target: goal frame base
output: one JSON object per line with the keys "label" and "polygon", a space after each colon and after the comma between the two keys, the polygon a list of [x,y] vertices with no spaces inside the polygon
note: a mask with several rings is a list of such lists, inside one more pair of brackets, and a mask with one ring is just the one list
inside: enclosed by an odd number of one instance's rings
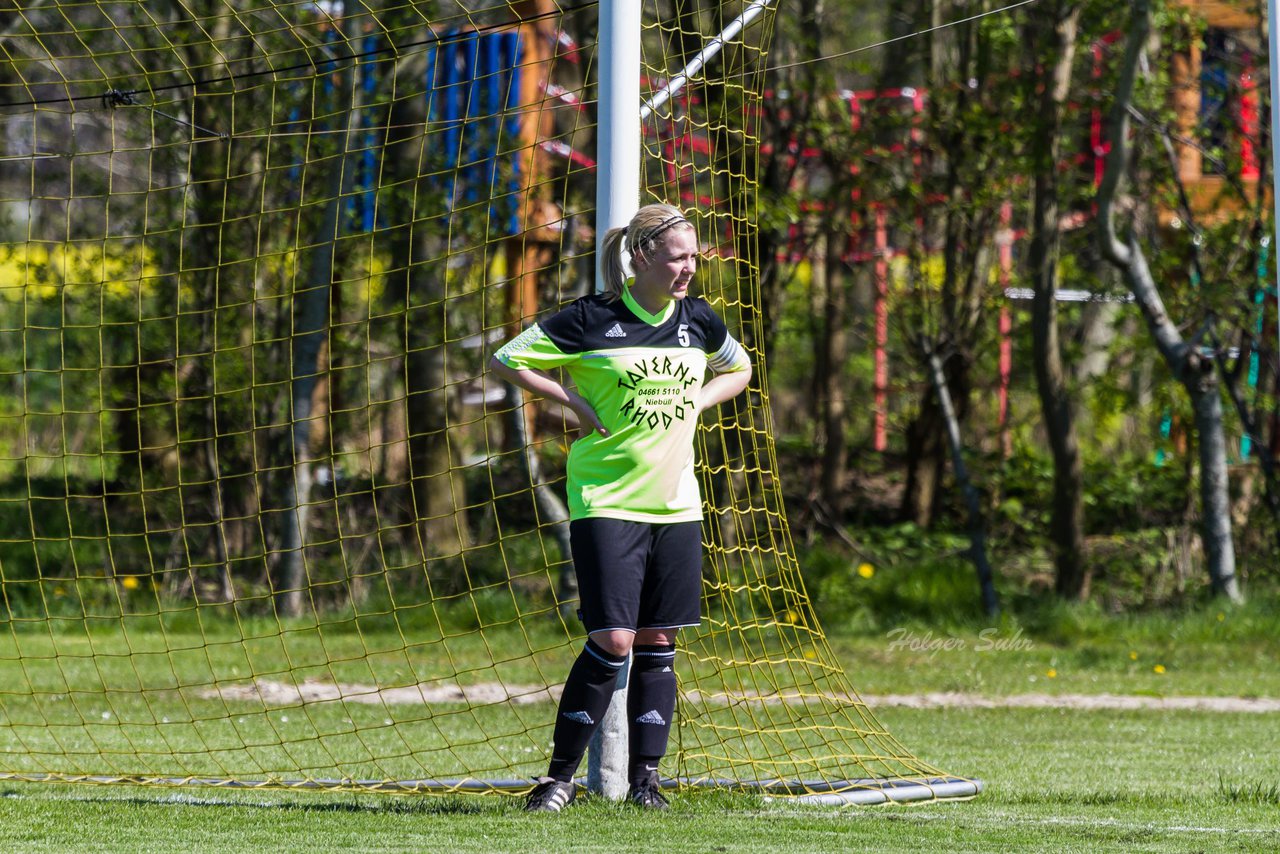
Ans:
{"label": "goal frame base", "polygon": [[[978,779],[948,776],[913,778],[874,778],[832,781],[790,781],[782,780],[747,782],[722,778],[677,778],[663,780],[662,787],[672,789],[715,789],[762,794],[768,802],[806,803],[825,806],[862,805],[972,799],[983,791],[983,783]],[[48,773],[0,773],[0,782],[71,783],[94,785],[129,785],[172,788],[186,787],[245,790],[326,791],[402,794],[451,794],[518,793],[527,791],[535,784],[529,779],[480,780],[469,778],[448,779],[390,780],[327,778],[304,780],[271,779],[249,780],[209,777],[173,777],[134,775],[83,775]]]}

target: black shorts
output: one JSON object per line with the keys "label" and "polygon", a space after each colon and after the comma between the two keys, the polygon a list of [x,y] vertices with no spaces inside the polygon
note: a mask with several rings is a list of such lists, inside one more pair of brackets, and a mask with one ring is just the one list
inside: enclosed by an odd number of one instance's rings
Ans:
{"label": "black shorts", "polygon": [[604,518],[585,518],[570,522],[572,554],[579,585],[580,615],[588,633],[604,630],[670,629],[699,625],[701,614],[701,523],[697,521],[672,523],[646,523]]}

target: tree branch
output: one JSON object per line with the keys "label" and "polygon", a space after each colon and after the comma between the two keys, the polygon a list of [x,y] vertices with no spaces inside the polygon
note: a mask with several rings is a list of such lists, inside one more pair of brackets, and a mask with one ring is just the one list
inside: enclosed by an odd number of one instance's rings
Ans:
{"label": "tree branch", "polygon": [[1129,117],[1128,106],[1132,101],[1140,57],[1149,35],[1150,27],[1150,0],[1133,0],[1133,23],[1129,33],[1121,74],[1110,115],[1111,147],[1106,159],[1104,176],[1098,191],[1098,204],[1099,236],[1102,254],[1114,263],[1125,267],[1130,264],[1131,247],[1127,247],[1118,240],[1115,230],[1115,201],[1129,158]]}

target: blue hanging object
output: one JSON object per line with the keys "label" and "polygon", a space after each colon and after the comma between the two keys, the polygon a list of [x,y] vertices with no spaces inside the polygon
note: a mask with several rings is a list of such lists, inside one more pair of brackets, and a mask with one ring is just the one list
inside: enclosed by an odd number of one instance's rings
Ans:
{"label": "blue hanging object", "polygon": [[[370,63],[363,66],[364,73],[361,82],[364,99],[364,113],[362,119],[365,131],[362,137],[362,150],[357,180],[358,184],[357,195],[361,231],[367,233],[374,231],[376,227],[376,187],[378,179],[378,165],[376,153],[377,133],[373,126],[373,114],[372,105],[376,94],[377,84],[376,66]],[[367,57],[375,56],[378,49],[377,33],[370,33],[364,38],[362,50]]]}
{"label": "blue hanging object", "polygon": [[[518,208],[521,172],[520,35],[514,30],[482,34],[469,30],[445,33],[425,50],[424,96],[428,150],[433,158],[427,180],[437,189],[443,204],[430,212],[420,210],[418,214],[443,218],[454,211],[459,202],[467,207],[487,203],[490,232],[511,237],[522,232]],[[347,223],[367,233],[377,228],[377,202],[382,150],[373,107],[379,83],[381,63],[367,62],[360,65],[364,110],[357,123],[362,130],[351,193],[346,203]],[[323,92],[332,97],[336,63],[331,60],[321,66]],[[376,32],[361,39],[361,53],[374,57],[380,45]],[[334,42],[337,33],[329,32],[325,39]]]}
{"label": "blue hanging object", "polygon": [[[434,180],[445,200],[445,209],[452,212],[458,203],[467,208],[487,202],[490,231],[508,237],[521,232],[517,207],[520,170],[519,131],[520,39],[516,31],[479,34],[474,31],[456,31],[443,36],[438,45],[429,49],[426,76],[428,133],[438,137],[438,144],[430,147],[442,156]],[[502,187],[503,171],[512,176]]]}
{"label": "blue hanging object", "polygon": [[[1260,283],[1254,294],[1254,301],[1256,312],[1253,328],[1255,339],[1260,343],[1264,326],[1265,301],[1267,294],[1265,284],[1268,280],[1269,241],[1263,241],[1260,252],[1257,274]],[[1247,383],[1250,390],[1256,395],[1260,369],[1260,355],[1256,346],[1251,348],[1247,376]],[[1241,457],[1247,460],[1252,452],[1252,439],[1246,431],[1241,440]]]}
{"label": "blue hanging object", "polygon": [[460,45],[461,63],[460,85],[463,99],[458,112],[462,120],[460,128],[460,148],[458,155],[463,199],[468,204],[475,203],[479,199],[478,176],[478,161],[482,155],[483,143],[482,133],[483,115],[480,104],[481,78],[482,72],[479,65],[479,36],[472,30],[464,35]]}
{"label": "blue hanging object", "polygon": [[[491,229],[507,237],[520,233],[517,199],[520,182],[519,134],[520,36],[516,30],[482,34],[470,29],[448,32],[426,49],[425,90],[428,148],[440,156],[431,179],[439,188],[445,202],[438,215],[453,211],[457,200],[473,206],[488,197]],[[359,157],[355,159],[352,193],[345,203],[345,219],[349,226],[367,233],[377,228],[377,197],[381,152],[373,107],[379,83],[380,63],[367,61],[358,66],[365,111],[356,119],[361,128]],[[331,59],[320,64],[322,92],[328,100],[334,96],[339,63]],[[378,34],[370,32],[360,40],[361,52],[366,57],[376,56],[379,46]],[[325,32],[325,44],[335,44],[340,36],[334,29]],[[295,181],[302,175],[299,163],[290,168],[290,179]],[[504,168],[511,178],[501,187]],[[295,124],[299,118],[296,109],[288,121]]]}
{"label": "blue hanging object", "polygon": [[[1159,427],[1159,434],[1163,440],[1168,441],[1171,435],[1172,419],[1170,412],[1167,409],[1162,416]],[[1160,447],[1156,451],[1154,462],[1154,466],[1161,467],[1165,464],[1167,456],[1164,448]]]}
{"label": "blue hanging object", "polygon": [[480,100],[477,110],[483,118],[480,132],[483,148],[478,166],[478,177],[488,189],[491,202],[491,220],[493,213],[492,209],[497,200],[495,183],[498,171],[501,114],[500,83],[503,72],[500,51],[500,36],[496,34],[487,34],[481,39],[479,88]]}
{"label": "blue hanging object", "polygon": [[461,136],[460,113],[465,117],[465,95],[459,92],[466,85],[459,66],[462,57],[456,42],[449,38],[441,49],[443,71],[441,88],[443,125],[440,132],[444,157],[444,176],[443,180],[446,207],[452,211],[455,194],[457,168],[459,160],[459,148]]}
{"label": "blue hanging object", "polygon": [[[287,173],[288,175],[291,196],[296,196],[297,189],[300,185],[302,170],[301,160],[294,160],[290,165]],[[299,132],[299,130],[305,131],[305,126],[300,121],[300,111],[295,105],[290,110],[286,126],[287,134],[291,135]],[[287,150],[292,151],[293,143],[289,141]]]}
{"label": "blue hanging object", "polygon": [[521,175],[519,98],[522,81],[522,74],[520,62],[521,50],[520,37],[517,31],[501,33],[501,60],[503,68],[510,69],[505,81],[506,99],[502,109],[505,120],[502,136],[509,137],[510,165],[507,193],[504,198],[507,212],[505,234],[511,236],[521,233],[518,204]]}

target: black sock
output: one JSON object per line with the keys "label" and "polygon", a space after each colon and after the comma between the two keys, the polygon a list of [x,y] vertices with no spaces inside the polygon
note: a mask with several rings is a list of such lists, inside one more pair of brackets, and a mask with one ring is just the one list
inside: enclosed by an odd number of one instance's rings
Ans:
{"label": "black sock", "polygon": [[675,645],[636,645],[633,650],[633,660],[628,692],[628,711],[630,747],[629,782],[633,787],[648,779],[657,768],[666,751],[676,700],[677,682],[674,670]]}
{"label": "black sock", "polygon": [[626,657],[613,656],[589,639],[570,671],[559,704],[553,737],[553,751],[547,775],[561,782],[571,781],[594,733],[607,710],[616,686],[618,672],[626,662]]}

